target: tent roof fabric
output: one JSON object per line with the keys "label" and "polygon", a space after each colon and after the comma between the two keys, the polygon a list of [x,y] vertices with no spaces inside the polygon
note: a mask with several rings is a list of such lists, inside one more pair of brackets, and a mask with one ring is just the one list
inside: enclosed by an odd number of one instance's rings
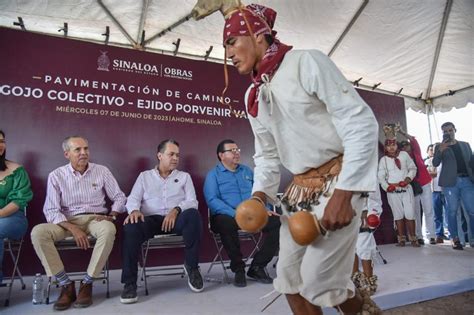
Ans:
{"label": "tent roof fabric", "polygon": [[[293,45],[295,49],[318,49],[330,56],[349,81],[358,81],[359,87],[404,96],[406,107],[425,112],[427,104],[437,111],[447,111],[454,107],[464,107],[469,102],[474,102],[474,18],[474,1],[470,0],[303,0],[294,1],[286,0],[258,1],[252,2],[270,6],[278,12],[275,28],[282,42]],[[200,21],[188,18],[197,0],[141,0],[85,0],[81,1],[67,0],[0,0],[0,26],[19,28],[14,24],[20,16],[26,30],[58,36],[64,35],[63,26],[68,22],[67,37],[104,43],[106,27],[111,27],[107,44],[135,48],[139,47],[151,52],[174,54],[188,58],[203,59],[210,47],[209,60],[219,62],[223,59],[222,35],[223,17],[217,12]]]}

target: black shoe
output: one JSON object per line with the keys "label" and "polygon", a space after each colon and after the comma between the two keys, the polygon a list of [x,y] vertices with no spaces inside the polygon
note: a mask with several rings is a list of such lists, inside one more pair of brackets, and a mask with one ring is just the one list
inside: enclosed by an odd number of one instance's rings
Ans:
{"label": "black shoe", "polygon": [[456,250],[463,250],[463,247],[459,240],[460,239],[454,239],[453,241],[452,248]]}
{"label": "black shoe", "polygon": [[138,301],[137,290],[137,285],[134,283],[124,284],[124,288],[120,298],[120,302],[124,304],[130,304],[134,303]]}
{"label": "black shoe", "polygon": [[247,284],[246,279],[245,271],[243,268],[235,271],[234,282],[234,286],[239,287],[246,287]]}
{"label": "black shoe", "polygon": [[255,266],[251,266],[246,275],[252,278],[258,282],[266,284],[269,284],[273,282],[273,279],[269,277],[264,267]]}
{"label": "black shoe", "polygon": [[191,290],[195,292],[199,292],[203,291],[204,287],[203,286],[203,280],[198,267],[192,268],[186,265],[185,266],[185,271],[187,275],[188,279],[188,284]]}
{"label": "black shoe", "polygon": [[430,238],[430,241],[429,241],[431,245],[433,245],[437,244],[436,240],[434,239],[436,238]]}
{"label": "black shoe", "polygon": [[419,239],[417,240],[419,245],[425,245],[425,243],[424,239],[420,238],[422,239]]}

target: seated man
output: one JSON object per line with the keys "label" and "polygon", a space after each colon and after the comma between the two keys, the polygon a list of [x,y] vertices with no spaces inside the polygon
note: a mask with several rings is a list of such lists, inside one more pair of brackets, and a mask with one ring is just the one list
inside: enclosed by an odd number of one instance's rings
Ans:
{"label": "seated man", "polygon": [[[240,150],[234,140],[223,140],[217,147],[217,155],[219,162],[207,175],[204,186],[204,195],[211,214],[211,227],[214,232],[220,234],[223,245],[231,261],[230,268],[235,273],[234,286],[241,287],[246,287],[245,266],[242,257],[238,235],[239,228],[235,220],[235,209],[241,202],[250,198],[253,184],[253,173],[250,167],[240,164]],[[272,283],[272,280],[265,271],[265,267],[277,252],[279,245],[279,232],[280,222],[277,214],[268,210],[269,220],[263,231],[266,235],[264,243],[260,249],[255,255],[247,274],[250,277],[262,283]]]}
{"label": "seated man", "polygon": [[[62,288],[60,296],[54,305],[54,310],[66,310],[75,300],[74,307],[86,307],[92,304],[92,281],[100,275],[112,249],[116,232],[114,222],[117,214],[124,211],[126,198],[113,175],[105,166],[89,163],[89,152],[88,141],[80,136],[66,137],[62,144],[64,156],[71,162],[51,172],[48,177],[47,194],[43,210],[48,223],[36,225],[31,232],[31,237],[34,248],[48,276],[55,276],[59,284]],[[84,250],[91,247],[88,239],[88,235],[95,237],[96,241],[85,277],[81,282],[77,300],[74,282],[69,279],[54,243],[71,236],[75,239],[77,246]],[[105,195],[113,201],[111,213],[107,215]]]}
{"label": "seated man", "polygon": [[202,233],[202,222],[201,217],[197,209],[198,205],[192,180],[188,173],[177,170],[179,159],[179,145],[176,141],[170,139],[162,141],[158,146],[157,153],[158,164],[155,168],[142,172],[137,179],[128,198],[126,206],[129,215],[124,221],[122,254],[123,260],[123,266],[121,280],[124,286],[120,301],[126,304],[134,303],[138,300],[137,293],[137,267],[141,247],[143,242],[159,234],[175,234],[182,235],[185,243],[185,268],[188,278],[188,284],[192,291],[200,293],[203,289],[203,281],[198,267],[199,249]]}

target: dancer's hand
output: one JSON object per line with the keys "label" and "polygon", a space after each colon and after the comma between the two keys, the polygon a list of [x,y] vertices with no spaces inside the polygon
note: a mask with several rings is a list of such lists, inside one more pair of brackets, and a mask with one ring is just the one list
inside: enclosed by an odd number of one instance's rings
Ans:
{"label": "dancer's hand", "polygon": [[325,229],[332,231],[342,228],[350,224],[355,215],[355,211],[352,207],[351,200],[353,195],[352,191],[348,191],[337,189],[335,189],[332,196],[329,200],[325,208],[323,217],[320,222]]}

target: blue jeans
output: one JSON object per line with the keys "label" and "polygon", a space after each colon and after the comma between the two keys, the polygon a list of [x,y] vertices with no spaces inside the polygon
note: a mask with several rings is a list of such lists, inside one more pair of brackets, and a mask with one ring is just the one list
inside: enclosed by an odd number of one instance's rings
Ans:
{"label": "blue jeans", "polygon": [[445,200],[443,192],[435,191],[433,191],[432,195],[434,214],[435,225],[436,235],[438,237],[443,237],[444,235],[444,218],[443,211],[445,207]]}
{"label": "blue jeans", "polygon": [[443,192],[445,196],[446,202],[446,207],[448,215],[448,229],[450,233],[451,239],[458,238],[457,212],[460,207],[460,203],[461,201],[469,217],[470,227],[471,228],[470,235],[474,235],[474,184],[469,177],[457,177],[457,181],[455,186],[449,187],[443,187]]}
{"label": "blue jeans", "polygon": [[15,240],[19,240],[26,232],[28,225],[27,219],[22,211],[18,211],[6,217],[0,217],[0,283],[2,282],[3,278],[2,266],[3,262],[4,248],[4,238],[7,238]]}

